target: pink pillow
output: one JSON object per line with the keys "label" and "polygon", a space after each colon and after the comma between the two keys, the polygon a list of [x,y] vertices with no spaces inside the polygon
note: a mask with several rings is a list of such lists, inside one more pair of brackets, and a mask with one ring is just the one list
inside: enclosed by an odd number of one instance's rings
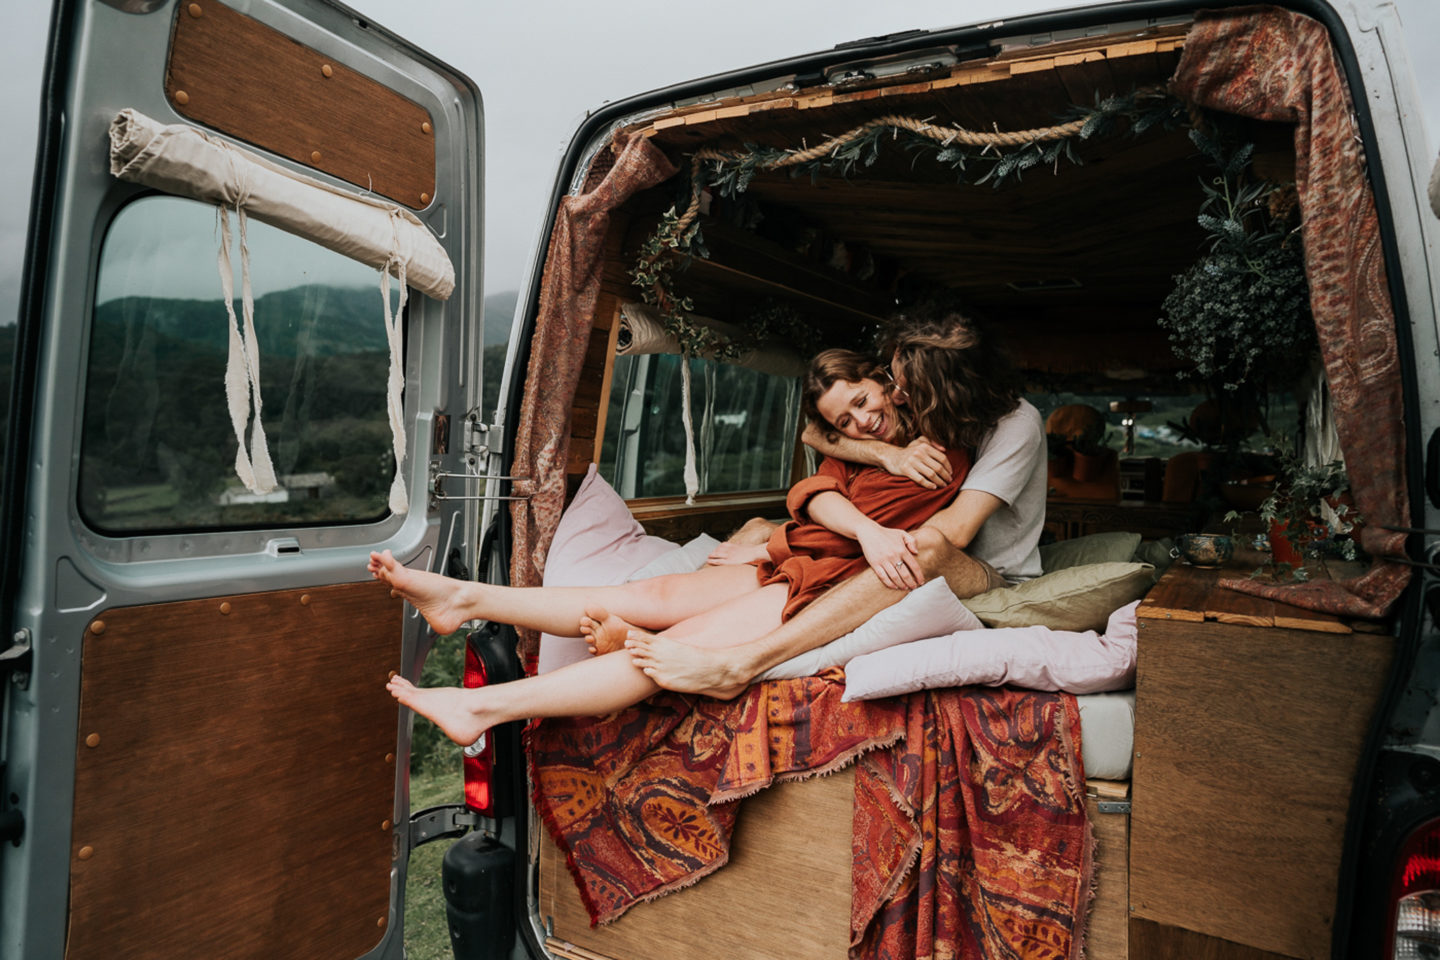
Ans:
{"label": "pink pillow", "polygon": [[1085,694],[1126,689],[1134,685],[1137,640],[1136,601],[1111,613],[1105,633],[1060,631],[1038,626],[972,630],[917,641],[857,657],[846,665],[846,701],[878,698],[930,688],[972,685],[1009,685],[1031,689]]}
{"label": "pink pillow", "polygon": [[[592,463],[574,498],[561,517],[547,557],[543,578],[543,586],[600,586],[623,583],[630,574],[663,554],[677,548],[672,542],[648,535],[634,518],[623,500],[598,473],[596,465]],[[585,643],[579,638],[542,634],[537,669],[542,673],[589,656]]]}

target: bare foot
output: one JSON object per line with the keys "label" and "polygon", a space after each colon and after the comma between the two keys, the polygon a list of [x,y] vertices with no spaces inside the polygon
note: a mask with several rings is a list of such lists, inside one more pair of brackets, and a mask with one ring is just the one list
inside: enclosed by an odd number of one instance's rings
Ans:
{"label": "bare foot", "polygon": [[468,746],[476,741],[493,723],[479,706],[480,691],[453,687],[419,688],[398,675],[388,680],[387,689],[398,702],[435,723],[445,735],[458,744]]}
{"label": "bare foot", "polygon": [[631,629],[624,645],[630,652],[633,664],[661,687],[673,691],[708,695],[720,699],[732,699],[744,691],[749,684],[750,677],[741,675],[726,659],[729,650],[708,650],[666,637]]}
{"label": "bare foot", "polygon": [[619,650],[624,646],[628,632],[633,629],[633,625],[602,607],[587,607],[579,625],[581,636],[586,640],[590,654],[604,654]]}
{"label": "bare foot", "polygon": [[450,635],[475,616],[465,602],[466,583],[423,570],[412,570],[401,565],[387,549],[382,553],[371,552],[367,569],[375,579],[388,583],[392,588],[392,594],[402,597],[420,612],[438,635]]}

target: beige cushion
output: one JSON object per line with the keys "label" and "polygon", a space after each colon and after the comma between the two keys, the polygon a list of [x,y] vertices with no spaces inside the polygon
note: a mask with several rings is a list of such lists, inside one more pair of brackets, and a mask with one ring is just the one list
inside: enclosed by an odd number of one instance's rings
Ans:
{"label": "beige cushion", "polygon": [[1132,560],[1142,538],[1139,533],[1117,532],[1104,532],[1056,542],[1039,547],[1043,570],[1047,573],[1075,566],[1107,562],[1127,562]]}
{"label": "beige cushion", "polygon": [[963,602],[987,627],[1017,627],[1039,625],[1070,631],[1103,630],[1111,613],[1129,603],[1141,599],[1154,583],[1152,565],[1132,562],[1106,562],[1062,569],[1014,586],[991,590]]}

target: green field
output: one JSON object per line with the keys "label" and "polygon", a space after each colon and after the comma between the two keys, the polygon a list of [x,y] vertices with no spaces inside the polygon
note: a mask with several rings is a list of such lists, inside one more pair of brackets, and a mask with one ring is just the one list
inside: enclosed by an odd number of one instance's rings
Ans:
{"label": "green field", "polygon": [[[410,857],[406,886],[404,937],[408,960],[452,960],[446,918],[441,876],[442,859],[453,840],[441,839],[417,848]],[[443,803],[457,803],[462,796],[461,749],[446,739],[429,721],[416,716],[413,729],[410,795],[412,812]],[[456,635],[438,640],[426,661],[421,678],[422,685],[458,684],[461,671],[462,636]]]}
{"label": "green field", "polygon": [[[417,848],[411,855],[407,874],[404,929],[406,950],[409,960],[452,960],[448,934],[441,878],[442,859],[453,839],[442,839]],[[429,769],[411,778],[411,805],[413,811],[446,802],[455,802],[461,791],[461,776],[457,747],[455,764],[448,770]]]}

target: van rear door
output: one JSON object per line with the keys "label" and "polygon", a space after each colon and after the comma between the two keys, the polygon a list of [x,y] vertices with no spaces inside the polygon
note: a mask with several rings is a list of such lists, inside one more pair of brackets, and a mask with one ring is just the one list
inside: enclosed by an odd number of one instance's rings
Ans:
{"label": "van rear door", "polygon": [[[464,422],[480,402],[480,99],[469,80],[342,7],[321,0],[60,0],[53,23],[21,314],[3,484],[4,760],[0,812],[0,957],[31,960],[133,957],[399,957],[408,832],[408,724],[383,689],[389,671],[416,672],[431,642],[423,622],[365,573],[369,551],[389,548],[407,564],[464,575],[475,568],[477,502],[433,499],[434,475],[467,473]],[[110,175],[111,123],[124,109],[145,139],[145,120],[202,131],[194,142],[225,157],[223,201],[196,199],[164,180],[132,183]],[[379,211],[381,230],[353,252],[336,236],[352,228],[332,203]],[[408,264],[409,296],[377,267],[380,256]],[[324,201],[308,219],[289,216],[302,204],[287,189]],[[455,279],[449,298],[432,274],[448,261]],[[292,183],[262,209],[265,180]],[[231,146],[260,159],[256,167],[240,165]]]}

